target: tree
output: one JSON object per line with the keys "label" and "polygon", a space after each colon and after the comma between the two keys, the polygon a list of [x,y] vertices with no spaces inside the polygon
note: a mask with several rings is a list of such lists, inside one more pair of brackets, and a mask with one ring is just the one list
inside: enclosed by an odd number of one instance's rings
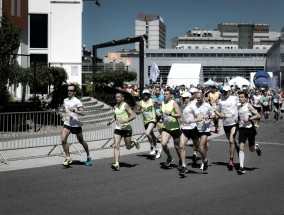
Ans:
{"label": "tree", "polygon": [[0,30],[0,100],[2,104],[2,105],[8,102],[7,93],[7,86],[10,73],[11,69],[11,63],[15,60],[11,57],[13,53],[20,45],[20,40],[19,31],[14,27],[5,10],[3,10],[1,19]]}

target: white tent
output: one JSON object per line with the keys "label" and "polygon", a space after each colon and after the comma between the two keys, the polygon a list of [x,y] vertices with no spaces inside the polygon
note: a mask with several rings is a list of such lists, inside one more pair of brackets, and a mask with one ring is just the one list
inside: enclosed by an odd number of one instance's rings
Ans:
{"label": "white tent", "polygon": [[234,85],[234,86],[236,85],[240,88],[242,88],[243,85],[248,86],[250,85],[250,82],[246,79],[242,77],[239,76],[234,78],[230,80],[229,80],[228,84],[231,86]]}
{"label": "white tent", "polygon": [[214,86],[218,85],[218,84],[210,79],[204,83],[203,86]]}
{"label": "white tent", "polygon": [[204,83],[203,82],[203,72],[201,64],[179,64],[173,63],[175,64],[172,64],[170,71],[167,78],[167,85],[173,87],[173,86],[182,85],[188,86],[191,84],[195,85]]}

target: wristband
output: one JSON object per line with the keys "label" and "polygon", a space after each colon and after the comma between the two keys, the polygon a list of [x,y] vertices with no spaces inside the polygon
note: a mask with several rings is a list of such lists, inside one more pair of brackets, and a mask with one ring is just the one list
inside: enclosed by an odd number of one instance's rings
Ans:
{"label": "wristband", "polygon": [[74,109],[71,111],[75,113],[75,109]]}
{"label": "wristband", "polygon": [[169,116],[171,116],[171,113],[169,113]]}

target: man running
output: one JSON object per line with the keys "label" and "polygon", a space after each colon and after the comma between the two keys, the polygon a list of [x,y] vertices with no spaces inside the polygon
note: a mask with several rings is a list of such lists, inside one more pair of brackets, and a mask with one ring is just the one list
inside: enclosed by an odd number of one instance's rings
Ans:
{"label": "man running", "polygon": [[[260,102],[262,97],[259,90],[257,88],[255,92],[255,93],[252,97],[252,104],[255,110],[257,110],[260,115],[261,113],[261,104]],[[259,127],[260,119],[261,118],[257,119],[255,123],[255,127],[257,128]]]}
{"label": "man running", "polygon": [[161,108],[163,116],[163,124],[161,138],[161,143],[164,151],[168,157],[167,158],[166,162],[164,163],[164,167],[169,167],[174,159],[171,155],[168,145],[168,143],[171,137],[173,138],[175,149],[177,153],[179,158],[180,158],[179,148],[180,138],[181,133],[179,123],[177,119],[181,116],[181,111],[179,106],[176,101],[172,100],[172,94],[171,90],[167,89],[164,92],[165,99],[162,103]]}
{"label": "man running", "polygon": [[[218,90],[218,88],[214,86],[213,88],[212,86],[210,91],[211,91],[208,95],[209,102],[212,107],[214,111],[216,110],[218,98],[219,99],[221,98],[221,94]],[[219,133],[220,129],[219,128],[219,121],[218,117],[215,117],[213,121],[215,128],[215,133]]]}
{"label": "man running", "polygon": [[277,90],[272,90],[272,109],[274,113],[274,117],[275,121],[278,121],[279,117],[279,113],[281,110],[280,111],[279,101],[280,97],[278,93],[277,94]]}
{"label": "man running", "polygon": [[89,152],[88,144],[85,142],[82,133],[82,129],[80,120],[79,115],[83,117],[85,113],[81,101],[75,97],[76,93],[76,88],[74,84],[69,84],[68,87],[68,98],[64,99],[64,104],[65,112],[63,115],[63,119],[64,123],[63,128],[61,134],[61,138],[62,144],[66,157],[66,158],[62,164],[62,165],[67,166],[69,166],[72,162],[71,155],[70,157],[69,145],[67,142],[68,137],[70,133],[75,134],[78,140],[83,147],[87,155],[87,161],[85,162],[86,166],[90,166],[92,165],[92,161]]}
{"label": "man running", "polygon": [[144,89],[142,93],[143,97],[143,98],[139,103],[138,102],[136,114],[142,113],[143,115],[143,119],[144,125],[146,132],[145,132],[147,137],[150,144],[150,155],[155,156],[155,158],[160,158],[161,156],[161,149],[157,147],[157,140],[155,135],[154,134],[153,130],[155,127],[157,122],[156,120],[156,116],[154,106],[154,100],[150,98],[151,95],[148,89]]}
{"label": "man running", "polygon": [[200,169],[204,171],[206,171],[207,170],[209,165],[209,161],[207,157],[208,147],[207,142],[208,136],[211,136],[211,119],[213,119],[214,120],[216,116],[215,115],[214,108],[204,100],[204,94],[199,92],[196,95],[197,102],[196,105],[203,119],[202,121],[197,123],[197,128],[199,132],[200,136],[199,147],[200,155],[201,153],[202,163]]}
{"label": "man running", "polygon": [[228,140],[229,140],[230,147],[229,148],[229,152],[230,158],[228,166],[227,166],[230,171],[232,171],[234,166],[233,162],[234,158],[234,154],[236,143],[235,138],[237,131],[237,127],[236,120],[238,116],[237,104],[238,102],[238,98],[239,97],[230,95],[230,93],[231,89],[229,85],[225,85],[223,88],[223,96],[218,100],[217,104],[217,108],[215,111],[216,115],[222,119],[223,119],[223,125],[224,131]]}
{"label": "man running", "polygon": [[245,156],[244,153],[245,144],[248,139],[249,144],[249,148],[251,152],[252,152],[256,151],[258,156],[261,156],[261,150],[258,144],[255,144],[256,128],[255,130],[254,124],[252,120],[256,120],[260,118],[260,115],[258,111],[254,109],[252,105],[251,104],[247,102],[248,98],[248,94],[245,92],[240,92],[239,95],[239,100],[241,104],[238,108],[239,128],[239,157],[240,167],[237,172],[239,173],[237,174],[245,174],[244,163]]}
{"label": "man running", "polygon": [[183,101],[182,110],[181,127],[182,135],[181,133],[179,148],[180,146],[180,160],[179,165],[181,165],[181,167],[179,167],[179,175],[184,176],[188,171],[185,160],[185,146],[189,139],[192,139],[195,149],[199,151],[203,158],[204,158],[204,150],[203,150],[198,146],[199,140],[200,135],[198,131],[196,122],[198,122],[202,120],[202,116],[201,116],[199,111],[196,106],[196,104],[190,101],[191,95],[189,92],[185,92],[182,96]]}
{"label": "man running", "polygon": [[115,98],[117,103],[115,106],[115,113],[113,119],[108,122],[107,125],[111,125],[114,122],[116,122],[116,126],[114,132],[114,155],[115,163],[112,164],[111,167],[114,170],[119,170],[120,166],[119,164],[120,150],[120,145],[122,137],[124,138],[126,149],[130,150],[134,146],[138,149],[140,148],[140,144],[139,144],[137,139],[135,138],[131,141],[132,133],[132,128],[130,122],[136,118],[136,115],[132,110],[129,105],[125,102],[124,101],[124,95],[121,93],[116,93]]}
{"label": "man running", "polygon": [[160,134],[161,134],[162,130],[162,119],[161,115],[162,116],[160,108],[161,108],[161,105],[164,100],[164,96],[162,92],[161,91],[161,87],[157,86],[155,88],[155,93],[156,94],[152,95],[152,98],[155,102],[154,106],[156,115],[157,123],[157,127]]}
{"label": "man running", "polygon": [[271,101],[270,96],[269,97],[267,91],[264,91],[264,92],[261,98],[260,103],[261,103],[264,115],[264,119],[267,120],[269,116],[270,112]]}

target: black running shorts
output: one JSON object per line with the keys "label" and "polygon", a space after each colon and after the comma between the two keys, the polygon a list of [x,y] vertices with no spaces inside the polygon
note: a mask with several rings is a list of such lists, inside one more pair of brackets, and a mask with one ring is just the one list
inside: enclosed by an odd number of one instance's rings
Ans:
{"label": "black running shorts", "polygon": [[198,139],[200,136],[200,134],[196,126],[194,129],[182,129],[182,133],[189,139]]}
{"label": "black running shorts", "polygon": [[249,146],[254,146],[255,144],[255,137],[257,133],[255,127],[250,127],[252,128],[239,128],[239,143],[243,143],[245,144],[248,139]]}
{"label": "black running shorts", "polygon": [[67,129],[73,134],[78,134],[82,133],[82,127],[81,126],[79,127],[71,127],[67,125],[63,124],[65,125],[63,127]]}
{"label": "black running shorts", "polygon": [[168,130],[164,128],[162,128],[162,132],[163,131],[170,134],[173,138],[179,138],[181,134],[181,130],[180,129],[172,130]]}

